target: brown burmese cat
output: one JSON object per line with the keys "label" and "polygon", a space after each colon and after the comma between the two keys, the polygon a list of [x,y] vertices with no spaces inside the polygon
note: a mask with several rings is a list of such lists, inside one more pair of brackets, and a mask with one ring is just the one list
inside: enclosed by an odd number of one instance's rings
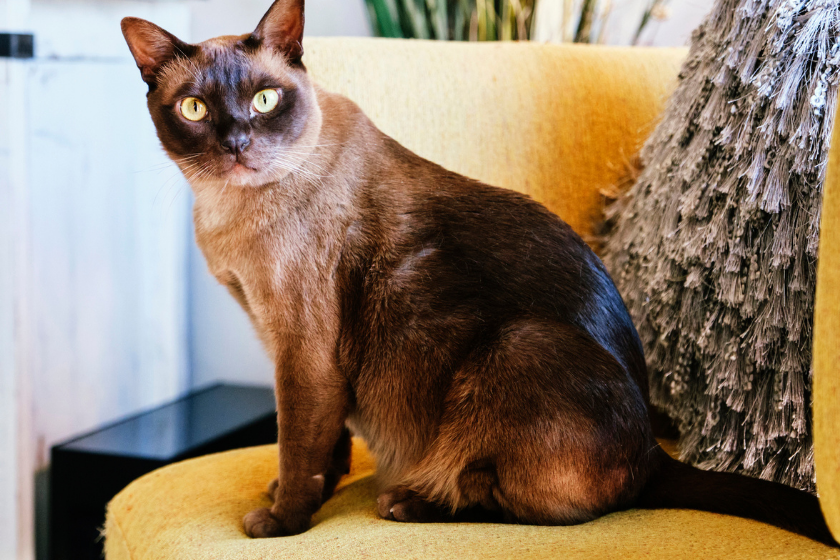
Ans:
{"label": "brown burmese cat", "polygon": [[629,507],[687,507],[751,517],[834,544],[814,497],[784,486],[728,474],[702,472],[670,459],[655,442],[648,418],[646,367],[640,342],[624,306],[601,262],[565,223],[528,197],[461,177],[415,155],[379,131],[351,101],[313,86],[302,63],[303,0],[277,0],[252,34],[189,45],[149,22],[126,17],[121,28],[149,89],[148,106],[163,146],[195,189],[195,234],[211,270],[245,309],[276,365],[280,461],[278,480],[270,486],[274,506],[249,513],[244,520],[245,532],[254,537],[290,535],[307,530],[311,517],[349,468],[350,428],[367,441],[378,465],[380,516],[401,522],[477,518],[536,524],[576,524]]}

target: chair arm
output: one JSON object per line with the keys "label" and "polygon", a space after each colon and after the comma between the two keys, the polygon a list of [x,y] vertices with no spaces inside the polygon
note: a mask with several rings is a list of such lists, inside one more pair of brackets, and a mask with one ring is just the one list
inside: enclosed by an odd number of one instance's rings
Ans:
{"label": "chair arm", "polygon": [[834,126],[823,197],[813,336],[813,400],[815,465],[818,491],[823,512],[835,538],[840,539],[840,127]]}

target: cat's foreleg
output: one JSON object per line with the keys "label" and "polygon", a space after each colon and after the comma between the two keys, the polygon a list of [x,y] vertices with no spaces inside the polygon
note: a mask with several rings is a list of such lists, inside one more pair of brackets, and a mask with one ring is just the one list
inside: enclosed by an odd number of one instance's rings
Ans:
{"label": "cat's foreleg", "polygon": [[[332,464],[325,475],[324,489],[322,495],[322,503],[327,501],[333,494],[335,488],[342,477],[350,472],[352,441],[350,429],[345,428],[336,445],[333,452]],[[279,479],[275,478],[268,484],[267,494],[273,502],[276,498],[277,490],[279,486]]]}
{"label": "cat's foreleg", "polygon": [[312,374],[305,376],[291,372],[287,364],[277,375],[277,391],[280,468],[272,507],[255,510],[246,515],[243,521],[245,532],[251,537],[272,537],[298,534],[308,529],[311,517],[332,492],[340,477],[339,471],[349,468],[349,434],[344,426],[349,403],[348,388],[327,372],[317,375]]}

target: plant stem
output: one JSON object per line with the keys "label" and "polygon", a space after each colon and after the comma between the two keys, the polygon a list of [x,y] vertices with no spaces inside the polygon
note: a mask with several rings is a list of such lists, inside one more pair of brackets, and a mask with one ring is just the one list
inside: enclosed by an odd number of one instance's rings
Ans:
{"label": "plant stem", "polygon": [[448,11],[447,0],[427,0],[427,7],[432,17],[435,39],[442,40],[447,40],[449,37]]}
{"label": "plant stem", "polygon": [[581,13],[574,41],[580,43],[587,43],[591,42],[591,35],[593,19],[596,6],[598,0],[583,0],[583,4],[581,8]]}
{"label": "plant stem", "polygon": [[652,13],[657,6],[662,3],[662,0],[651,0],[643,14],[639,25],[636,31],[631,44],[635,46],[637,45],[644,30],[650,21]]}

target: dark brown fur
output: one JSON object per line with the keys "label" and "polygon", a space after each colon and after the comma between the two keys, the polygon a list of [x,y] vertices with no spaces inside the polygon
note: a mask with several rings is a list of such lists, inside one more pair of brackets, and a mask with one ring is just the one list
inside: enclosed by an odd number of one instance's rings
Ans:
{"label": "dark brown fur", "polygon": [[[122,28],[150,89],[148,104],[163,146],[182,169],[194,188],[196,237],[211,270],[246,310],[276,366],[280,462],[278,479],[270,488],[275,505],[247,515],[244,530],[256,538],[300,533],[349,467],[350,431],[365,438],[377,460],[381,493],[377,506],[382,517],[403,521],[487,518],[534,524],[575,524],[627,507],[695,507],[761,519],[833,543],[815,505],[804,494],[763,482],[770,497],[752,497],[749,507],[728,507],[733,498],[704,487],[705,500],[690,502],[689,480],[701,485],[718,480],[670,460],[655,442],[648,419],[646,369],[640,342],[625,308],[601,262],[566,224],[530,198],[464,178],[418,157],[376,129],[352,102],[312,86],[302,65],[303,0],[277,0],[253,34],[186,45],[148,22],[127,17]],[[778,494],[811,516],[800,524],[756,511]],[[177,104],[186,96],[199,97],[209,106],[209,117],[198,124],[181,118]],[[254,114],[250,98],[265,87],[281,92],[281,104],[269,114]],[[723,485],[748,487],[736,476]],[[246,148],[223,147],[231,138]]]}

